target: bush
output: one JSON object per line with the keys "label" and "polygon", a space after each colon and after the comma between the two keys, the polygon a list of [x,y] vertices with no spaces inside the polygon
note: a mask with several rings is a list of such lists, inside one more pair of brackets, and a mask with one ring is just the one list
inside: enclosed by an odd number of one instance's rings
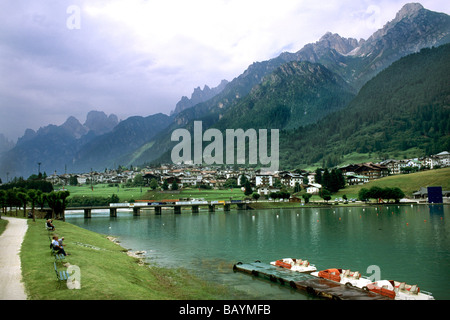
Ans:
{"label": "bush", "polygon": [[67,207],[75,207],[96,206],[109,206],[110,203],[115,203],[119,202],[119,197],[114,194],[110,197],[99,197],[101,196],[93,197],[73,196],[67,200]]}

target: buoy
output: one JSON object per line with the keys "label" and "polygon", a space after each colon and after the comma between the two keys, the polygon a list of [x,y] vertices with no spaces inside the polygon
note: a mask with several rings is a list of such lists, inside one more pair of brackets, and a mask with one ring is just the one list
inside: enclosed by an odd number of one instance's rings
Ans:
{"label": "buoy", "polygon": [[423,221],[426,222],[426,220]]}
{"label": "buoy", "polygon": [[409,224],[410,223],[406,223],[407,227]]}

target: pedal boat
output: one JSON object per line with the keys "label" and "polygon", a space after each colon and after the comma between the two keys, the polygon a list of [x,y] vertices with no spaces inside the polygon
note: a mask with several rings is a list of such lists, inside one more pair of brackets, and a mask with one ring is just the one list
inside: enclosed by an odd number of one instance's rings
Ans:
{"label": "pedal boat", "polygon": [[317,270],[315,266],[311,264],[307,260],[288,258],[284,258],[286,259],[282,259],[271,262],[269,263],[272,265],[288,269],[292,271],[304,273],[309,273]]}
{"label": "pedal boat", "polygon": [[327,279],[336,282],[343,284],[350,287],[356,287],[362,289],[372,282],[369,278],[361,276],[361,275],[358,271],[352,272],[351,270],[345,269],[331,268],[324,270],[320,271],[311,273],[311,275],[321,278]]}
{"label": "pedal boat", "polygon": [[365,289],[366,290],[380,294],[396,300],[435,300],[432,293],[425,291],[421,291],[417,285],[409,285],[404,282],[400,282],[391,280],[381,280],[368,284]]}

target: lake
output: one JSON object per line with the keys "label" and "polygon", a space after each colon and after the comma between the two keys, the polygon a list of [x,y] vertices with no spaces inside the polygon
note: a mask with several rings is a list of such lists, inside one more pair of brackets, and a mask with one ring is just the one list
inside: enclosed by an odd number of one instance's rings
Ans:
{"label": "lake", "polygon": [[266,263],[285,257],[307,259],[319,269],[342,268],[358,271],[364,276],[373,276],[373,265],[379,270],[381,279],[403,281],[409,284],[416,284],[423,290],[432,292],[436,300],[450,299],[450,292],[446,288],[450,279],[450,245],[448,220],[450,205],[391,205],[366,207],[348,207],[342,205],[325,208],[274,209],[225,212],[218,208],[213,214],[205,210],[195,214],[188,210],[183,210],[181,214],[173,214],[172,210],[163,211],[162,215],[155,215],[153,211],[142,210],[140,216],[134,216],[129,212],[119,210],[117,218],[109,218],[109,211],[93,211],[92,219],[85,219],[82,212],[67,212],[66,221],[92,231],[116,237],[125,248],[146,251],[148,262],[166,267],[182,267],[207,280],[235,288],[241,293],[238,297],[243,299],[300,300],[317,299],[284,286],[258,279],[232,270],[233,265],[238,262],[248,263],[257,260]]}

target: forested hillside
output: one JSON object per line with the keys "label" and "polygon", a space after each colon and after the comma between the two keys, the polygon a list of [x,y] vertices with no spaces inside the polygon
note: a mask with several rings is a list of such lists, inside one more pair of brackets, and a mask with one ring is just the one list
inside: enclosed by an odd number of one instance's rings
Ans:
{"label": "forested hillside", "polygon": [[280,144],[280,160],[282,166],[305,165],[323,162],[329,166],[338,164],[344,155],[354,152],[363,153],[374,153],[386,158],[395,157],[396,153],[413,148],[421,152],[417,156],[436,153],[450,149],[450,45],[444,45],[437,48],[423,49],[418,53],[410,55],[397,61],[365,85],[347,108],[329,115],[316,124],[301,127],[297,129],[282,132]]}
{"label": "forested hillside", "polygon": [[228,110],[214,127],[221,129],[232,128],[272,128],[281,129],[295,128],[299,126],[314,123],[328,114],[346,106],[355,95],[354,89],[347,84],[342,78],[321,65],[308,62],[293,61],[282,65],[269,75],[264,78],[261,84],[252,89],[249,95]]}

